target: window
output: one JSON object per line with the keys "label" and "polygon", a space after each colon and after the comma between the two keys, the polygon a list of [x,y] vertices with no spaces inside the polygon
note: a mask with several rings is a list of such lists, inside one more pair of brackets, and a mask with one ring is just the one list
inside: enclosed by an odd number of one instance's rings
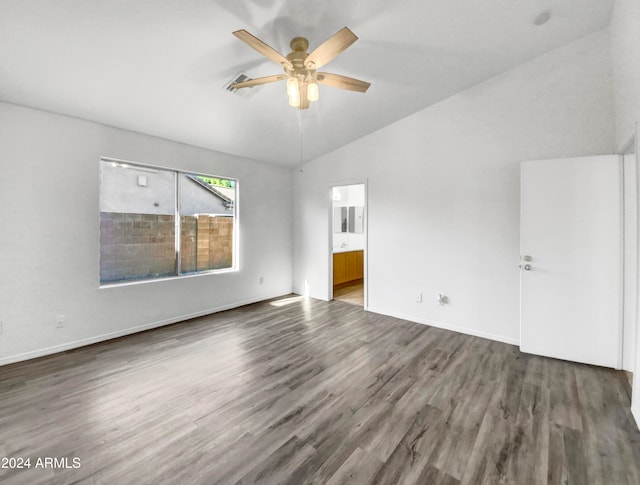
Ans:
{"label": "window", "polygon": [[238,182],[234,179],[172,170],[116,160],[102,159],[100,163],[100,284],[108,284],[235,269],[237,237],[236,213]]}

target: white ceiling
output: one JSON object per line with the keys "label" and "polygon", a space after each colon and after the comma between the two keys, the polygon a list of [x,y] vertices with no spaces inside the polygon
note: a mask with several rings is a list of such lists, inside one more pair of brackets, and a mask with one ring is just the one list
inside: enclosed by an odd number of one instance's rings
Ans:
{"label": "white ceiling", "polygon": [[[608,26],[613,0],[397,0],[250,0],[0,0],[0,100],[60,113],[254,159],[291,166],[300,162],[300,120],[302,124],[302,158],[308,161],[559,46]],[[320,101],[301,113],[288,106],[284,82],[253,88],[248,97],[227,92],[223,87],[239,71],[255,77],[281,73],[281,68],[230,34],[235,30],[246,29],[286,56],[291,38],[302,34],[310,40],[310,51],[345,25],[360,37],[350,48],[322,69],[373,83],[366,94],[320,86]],[[546,10],[552,11],[552,19],[541,27],[534,26],[534,17]]]}

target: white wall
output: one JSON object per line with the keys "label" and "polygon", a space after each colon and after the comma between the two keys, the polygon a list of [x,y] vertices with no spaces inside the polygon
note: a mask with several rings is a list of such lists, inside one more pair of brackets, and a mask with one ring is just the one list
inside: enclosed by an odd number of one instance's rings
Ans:
{"label": "white wall", "polygon": [[[368,309],[513,343],[519,342],[519,161],[527,160],[613,153],[613,114],[608,35],[605,30],[554,51],[411,116],[305,165],[302,173],[294,173],[294,291],[323,299],[328,299],[328,250],[329,184],[367,179],[368,231]],[[437,292],[446,294],[450,303],[441,308],[434,299]],[[416,292],[424,293],[424,303],[416,303]]]}
{"label": "white wall", "polygon": [[635,123],[640,121],[640,2],[636,0],[615,0],[613,10],[611,24],[610,23],[612,69],[615,107],[616,147],[621,150],[633,135]]}
{"label": "white wall", "polygon": [[[0,224],[0,318],[4,330],[0,337],[0,364],[31,357],[225,308],[289,293],[291,289],[292,254],[291,197],[291,171],[286,169],[41,111],[0,103]],[[239,178],[240,270],[233,273],[204,275],[99,289],[99,161],[102,156]],[[56,328],[56,315],[65,315],[64,327]],[[264,285],[259,285],[259,275],[264,275]]]}

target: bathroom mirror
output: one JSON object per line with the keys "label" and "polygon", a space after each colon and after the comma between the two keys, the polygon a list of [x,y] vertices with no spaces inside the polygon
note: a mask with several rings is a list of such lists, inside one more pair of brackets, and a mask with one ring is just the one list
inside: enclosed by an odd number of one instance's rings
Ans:
{"label": "bathroom mirror", "polygon": [[364,229],[364,206],[355,206],[354,209],[354,216],[353,231],[349,232],[359,233],[363,233]]}
{"label": "bathroom mirror", "polygon": [[348,207],[334,207],[333,228],[335,233],[363,233],[364,227],[363,219],[364,213],[364,207],[360,206],[352,206]]}
{"label": "bathroom mirror", "polygon": [[355,231],[355,207],[348,207],[347,229],[347,232],[352,233],[356,232]]}
{"label": "bathroom mirror", "polygon": [[348,224],[348,207],[334,207],[334,215],[333,219],[334,229],[334,233],[342,233],[347,232]]}

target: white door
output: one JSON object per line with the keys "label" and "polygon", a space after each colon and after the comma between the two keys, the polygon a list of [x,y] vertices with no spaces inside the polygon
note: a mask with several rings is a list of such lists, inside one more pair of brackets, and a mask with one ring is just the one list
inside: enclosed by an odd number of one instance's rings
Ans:
{"label": "white door", "polygon": [[521,236],[520,273],[521,295],[521,351],[529,353],[602,366],[619,368],[621,353],[621,280],[622,235],[621,169],[619,156],[605,156],[522,162],[521,167]]}

